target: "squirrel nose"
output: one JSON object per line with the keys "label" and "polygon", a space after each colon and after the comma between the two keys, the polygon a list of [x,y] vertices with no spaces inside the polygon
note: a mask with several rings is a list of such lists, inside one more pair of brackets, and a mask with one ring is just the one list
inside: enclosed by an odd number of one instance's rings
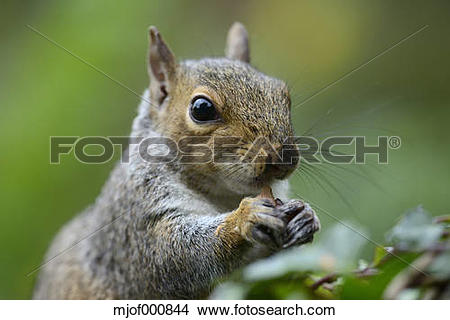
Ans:
{"label": "squirrel nose", "polygon": [[297,147],[292,145],[284,145],[277,150],[278,155],[268,155],[266,163],[266,171],[272,174],[275,178],[279,179],[283,179],[290,175],[296,168],[298,164],[299,160],[299,151]]}

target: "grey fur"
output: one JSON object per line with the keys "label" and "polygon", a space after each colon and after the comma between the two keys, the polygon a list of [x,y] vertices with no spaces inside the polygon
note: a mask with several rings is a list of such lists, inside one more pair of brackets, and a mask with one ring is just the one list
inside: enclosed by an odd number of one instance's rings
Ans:
{"label": "grey fur", "polygon": [[[130,162],[116,166],[95,203],[63,227],[54,240],[44,260],[50,262],[41,269],[33,298],[40,299],[181,299],[206,297],[217,282],[237,268],[256,258],[263,257],[272,251],[247,241],[234,246],[215,234],[217,229],[228,215],[238,207],[243,197],[256,195],[258,188],[244,181],[242,177],[250,174],[249,168],[242,167],[239,181],[227,175],[227,167],[221,167],[216,174],[209,174],[189,166],[176,163],[166,164],[153,164],[145,162],[138,154],[137,146],[130,146]],[[165,82],[170,83],[168,96],[159,102],[163,105],[149,104],[148,100],[154,101],[147,89],[133,125],[132,136],[146,137],[189,133],[189,129],[183,121],[186,107],[176,102],[187,98],[193,88],[205,86],[217,92],[227,102],[223,108],[223,116],[234,124],[230,131],[241,129],[244,137],[249,140],[255,135],[265,135],[275,142],[281,142],[293,133],[290,119],[289,98],[285,84],[279,80],[266,76],[242,61],[218,58],[182,62]],[[271,182],[277,197],[287,199],[287,181],[272,180],[266,182]],[[291,225],[290,229],[300,233],[302,227]],[[166,119],[169,113],[175,114],[174,119]],[[298,235],[294,241],[305,238]]]}

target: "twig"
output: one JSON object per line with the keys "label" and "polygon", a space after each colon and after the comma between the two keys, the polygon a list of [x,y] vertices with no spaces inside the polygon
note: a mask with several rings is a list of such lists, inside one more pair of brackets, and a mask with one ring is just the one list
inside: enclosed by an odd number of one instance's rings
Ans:
{"label": "twig", "polygon": [[309,287],[313,290],[319,289],[318,288],[322,285],[327,283],[331,283],[337,280],[338,275],[336,273],[332,273],[330,274],[325,276],[321,278],[315,282]]}

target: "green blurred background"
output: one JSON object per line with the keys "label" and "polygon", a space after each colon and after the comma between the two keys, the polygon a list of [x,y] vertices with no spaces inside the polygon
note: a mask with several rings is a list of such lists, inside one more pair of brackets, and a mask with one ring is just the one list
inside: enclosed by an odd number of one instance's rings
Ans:
{"label": "green blurred background", "polygon": [[[290,84],[293,98],[293,121],[299,135],[315,124],[313,132],[316,136],[353,134],[368,135],[373,143],[376,135],[398,135],[403,139],[401,148],[390,152],[389,165],[347,166],[343,169],[329,166],[324,172],[332,185],[292,176],[294,192],[319,205],[337,217],[363,226],[374,241],[383,241],[384,233],[405,210],[420,204],[436,215],[448,214],[450,170],[449,129],[450,41],[450,3],[446,1],[148,1],[120,2],[79,0],[75,1],[2,1],[0,13],[1,37],[0,64],[0,142],[2,153],[0,160],[0,298],[30,298],[36,274],[25,276],[41,263],[43,255],[53,236],[64,223],[94,200],[115,162],[99,165],[84,165],[74,160],[72,156],[64,157],[60,165],[49,165],[49,135],[127,135],[139,101],[137,97],[28,29],[26,25],[31,26],[139,93],[148,85],[146,69],[147,32],[148,25],[156,25],[179,59],[222,55],[226,32],[231,23],[237,20],[245,24],[250,32],[252,64],[261,70],[285,80]],[[427,28],[388,51],[299,107],[294,107],[315,93],[426,25]],[[319,211],[324,233],[334,220]]]}

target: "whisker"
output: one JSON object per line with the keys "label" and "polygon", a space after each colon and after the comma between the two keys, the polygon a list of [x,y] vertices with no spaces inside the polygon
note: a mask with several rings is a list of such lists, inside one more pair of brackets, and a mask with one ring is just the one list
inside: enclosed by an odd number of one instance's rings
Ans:
{"label": "whisker", "polygon": [[[313,168],[312,165],[309,165],[310,172],[318,176],[317,181],[321,180],[320,179],[336,193],[347,206],[347,207],[353,211],[354,211],[353,207],[352,206],[348,200],[329,179],[326,175],[317,168]],[[350,189],[352,191],[347,185],[344,181],[343,185]]]}

